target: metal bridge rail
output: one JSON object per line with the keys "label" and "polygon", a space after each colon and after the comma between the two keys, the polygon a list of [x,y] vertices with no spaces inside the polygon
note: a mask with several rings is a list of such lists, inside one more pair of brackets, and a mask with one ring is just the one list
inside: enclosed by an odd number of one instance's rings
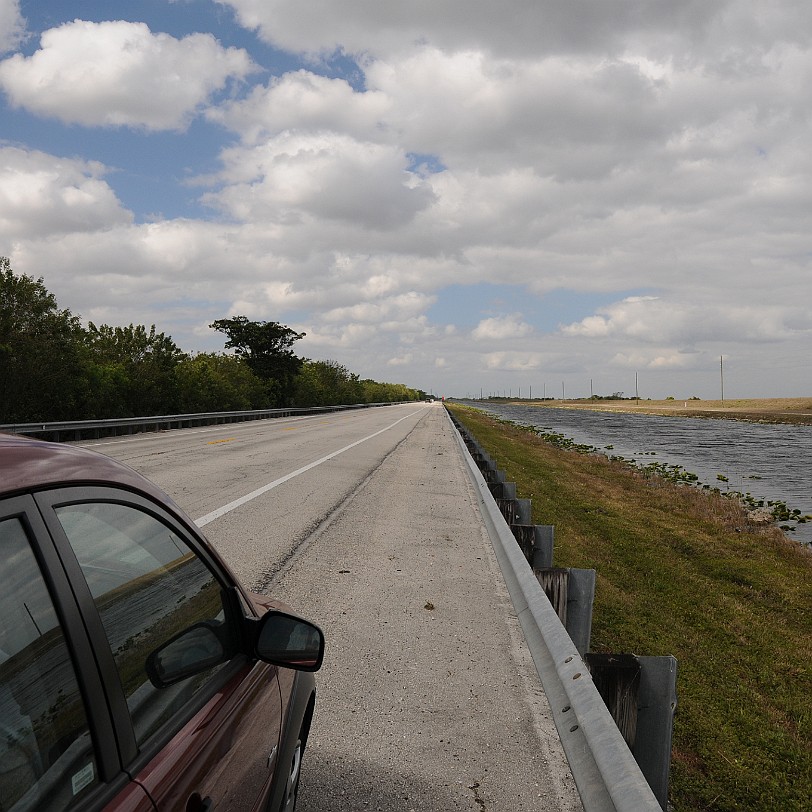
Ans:
{"label": "metal bridge rail", "polygon": [[532,657],[546,694],[561,741],[586,812],[660,812],[661,808],[597,689],[587,667],[539,583],[497,505],[486,482],[449,414],[455,434],[478,496],[481,511]]}
{"label": "metal bridge rail", "polygon": [[175,428],[187,428],[192,426],[218,424],[294,416],[355,409],[394,405],[396,403],[372,403],[368,404],[350,404],[314,407],[292,407],[257,410],[250,410],[172,415],[75,421],[41,422],[5,424],[0,425],[0,432],[15,434],[36,435],[47,434],[58,440],[61,434],[73,432],[77,440],[87,433],[98,436],[104,433],[125,433],[117,431],[121,429],[129,433],[151,430],[157,431]]}

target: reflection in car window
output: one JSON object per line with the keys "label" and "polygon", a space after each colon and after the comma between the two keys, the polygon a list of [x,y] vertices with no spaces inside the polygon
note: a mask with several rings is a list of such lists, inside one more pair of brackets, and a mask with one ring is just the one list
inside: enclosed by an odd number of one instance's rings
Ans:
{"label": "reflection in car window", "polygon": [[[166,642],[198,622],[213,621],[223,636],[226,653],[232,648],[228,643],[220,585],[206,566],[171,529],[149,514],[130,506],[111,503],[90,503],[59,507],[56,511],[90,587],[112,650],[132,718],[137,740],[140,744],[192,698],[223,664],[210,667],[170,687],[157,689],[149,680],[145,666],[147,657]],[[197,652],[190,650],[192,661]]]}
{"label": "reflection in car window", "polygon": [[72,664],[59,622],[38,565],[21,522],[15,518],[0,522],[0,810],[65,810],[85,795],[88,788],[98,783],[98,773],[85,713]]}

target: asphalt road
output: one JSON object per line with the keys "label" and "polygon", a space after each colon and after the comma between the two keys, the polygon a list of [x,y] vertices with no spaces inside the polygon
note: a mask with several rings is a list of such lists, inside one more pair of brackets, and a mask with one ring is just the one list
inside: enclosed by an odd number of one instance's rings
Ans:
{"label": "asphalt road", "polygon": [[317,711],[306,755],[298,810],[302,812],[349,812],[353,810],[477,810],[576,810],[582,807],[494,556],[448,419],[441,405],[415,404],[327,415],[195,429],[85,444],[125,461],[163,487],[194,518],[247,586],[276,596],[321,624],[329,642],[324,666],[318,677]]}

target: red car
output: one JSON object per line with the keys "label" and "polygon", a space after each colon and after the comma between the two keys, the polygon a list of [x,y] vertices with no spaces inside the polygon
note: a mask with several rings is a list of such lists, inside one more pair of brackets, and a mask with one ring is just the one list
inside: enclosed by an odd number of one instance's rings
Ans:
{"label": "red car", "polygon": [[0,810],[65,810],[266,810],[290,812],[295,806],[300,766],[314,709],[315,685],[312,673],[321,666],[325,643],[321,630],[280,604],[244,590],[198,529],[164,493],[128,467],[92,451],[17,437],[0,437]]}

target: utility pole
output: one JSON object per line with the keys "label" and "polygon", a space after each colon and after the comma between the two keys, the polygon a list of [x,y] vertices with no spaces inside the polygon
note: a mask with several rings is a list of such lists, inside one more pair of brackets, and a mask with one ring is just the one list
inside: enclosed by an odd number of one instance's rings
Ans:
{"label": "utility pole", "polygon": [[636,402],[639,406],[639,397],[638,378],[638,374],[636,371],[635,376],[635,386],[636,398]]}
{"label": "utility pole", "polygon": [[594,396],[593,385],[593,381],[594,380],[590,379],[590,398],[593,398]]}
{"label": "utility pole", "polygon": [[562,381],[562,402],[565,398],[565,390],[564,381]]}
{"label": "utility pole", "polygon": [[532,385],[530,385],[529,390],[529,399],[532,400]]}
{"label": "utility pole", "polygon": [[720,355],[720,371],[721,393],[721,401],[724,402],[724,384],[723,361],[723,356]]}

